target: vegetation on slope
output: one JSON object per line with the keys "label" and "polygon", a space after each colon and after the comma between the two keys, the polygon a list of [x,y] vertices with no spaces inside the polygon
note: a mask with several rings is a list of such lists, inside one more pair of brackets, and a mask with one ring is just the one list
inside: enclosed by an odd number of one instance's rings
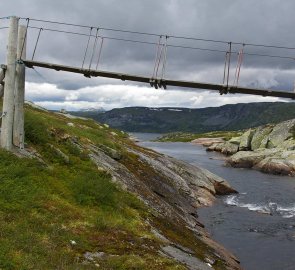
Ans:
{"label": "vegetation on slope", "polygon": [[[94,143],[110,146],[114,149],[122,150],[119,142],[124,139],[124,134],[99,125],[91,120],[72,119],[27,107],[25,128],[27,147],[34,149],[41,155],[40,160],[19,157],[0,149],[0,269],[96,269],[100,265],[101,269],[186,269],[168,258],[160,256],[158,252],[161,241],[150,232],[150,228],[145,221],[151,214],[143,203],[137,199],[134,195],[122,190],[112,183],[110,175],[103,170],[99,171],[89,159],[86,151],[76,148],[65,139],[68,134],[80,140],[90,140]],[[86,251],[93,252],[103,252],[109,255],[101,257],[97,266],[83,256]],[[56,147],[68,156],[69,160],[65,159],[57,153]],[[71,121],[75,126],[66,125]]]}
{"label": "vegetation on slope", "polygon": [[193,140],[200,138],[222,138],[227,141],[233,137],[241,136],[243,132],[241,131],[212,131],[214,132],[201,133],[197,134],[193,133],[184,133],[180,132],[174,133],[169,133],[164,135],[157,139],[157,141],[162,142],[190,142]]}

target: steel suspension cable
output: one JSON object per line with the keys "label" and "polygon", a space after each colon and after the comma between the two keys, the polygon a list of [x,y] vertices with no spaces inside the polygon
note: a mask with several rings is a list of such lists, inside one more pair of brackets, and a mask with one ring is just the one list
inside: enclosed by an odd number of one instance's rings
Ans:
{"label": "steel suspension cable", "polygon": [[[189,40],[200,41],[216,43],[228,44],[229,42],[230,41],[220,40],[210,39],[191,37],[186,36],[168,35],[170,38],[179,39]],[[295,50],[295,47],[283,46],[275,45],[263,44],[259,44],[240,42],[231,42],[233,46],[234,45],[242,45],[244,44],[248,46],[262,47],[271,48],[284,49],[291,50]],[[100,27],[101,30],[111,31],[115,32],[128,33],[134,34],[152,36],[159,37],[164,34],[161,34],[151,33],[139,31],[134,31],[119,29],[112,28]],[[30,18],[31,21],[42,22],[52,24],[62,25],[69,26],[84,28],[94,28],[96,27],[80,24],[69,23],[61,22],[57,21],[45,20]],[[26,18],[19,18],[22,19],[28,19]]]}
{"label": "steel suspension cable", "polygon": [[[179,45],[175,45],[169,44],[171,45],[167,45],[167,47],[177,48],[195,50],[205,51],[214,52],[225,53],[228,51],[224,50],[212,49],[197,47],[185,46]],[[153,45],[157,45],[159,43],[145,41],[135,40],[130,39],[118,38],[106,36],[97,36],[105,39],[121,41],[128,42],[136,43]],[[255,56],[264,57],[275,58],[286,59],[295,60],[295,58],[294,57],[278,55],[261,54],[255,53],[244,53],[244,55]],[[90,35],[82,33],[76,32],[66,31],[54,29],[47,28],[43,28],[44,31],[50,31],[69,34],[83,36],[88,36]],[[29,28],[36,29],[40,29],[40,27],[34,27],[30,26]],[[91,35],[89,36],[95,38],[95,35]],[[233,53],[237,53],[239,52],[233,51],[231,52]],[[248,46],[246,43],[244,44]]]}

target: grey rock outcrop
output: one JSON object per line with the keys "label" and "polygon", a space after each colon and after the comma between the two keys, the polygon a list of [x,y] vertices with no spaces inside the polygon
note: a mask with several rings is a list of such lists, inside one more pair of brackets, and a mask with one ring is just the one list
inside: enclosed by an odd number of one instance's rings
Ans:
{"label": "grey rock outcrop", "polygon": [[241,151],[250,150],[251,148],[251,143],[253,136],[255,132],[255,130],[251,129],[250,129],[244,133],[240,138],[239,150]]}
{"label": "grey rock outcrop", "polygon": [[260,148],[264,148],[267,146],[268,140],[265,142],[263,142],[264,138],[265,138],[270,134],[272,130],[272,126],[261,126],[256,129],[252,139],[251,142],[251,149],[252,151],[256,150]]}
{"label": "grey rock outcrop", "polygon": [[231,144],[235,144],[239,146],[241,141],[241,137],[233,137],[227,142],[233,143]]}
{"label": "grey rock outcrop", "polygon": [[266,157],[275,155],[279,150],[273,149],[259,149],[261,150],[253,151],[240,151],[234,155],[230,157],[227,161],[227,163],[234,167],[247,168],[251,168],[266,158]]}
{"label": "grey rock outcrop", "polygon": [[239,148],[239,146],[240,145],[236,144],[230,142],[226,142],[226,144],[225,142],[221,151],[221,153],[225,154],[226,155],[232,155],[238,152]]}
{"label": "grey rock outcrop", "polygon": [[[195,233],[199,240],[203,242],[218,253],[215,259],[222,258],[228,266],[228,269],[240,269],[236,259],[233,255],[229,254],[226,250],[210,239],[197,217],[197,207],[211,205],[215,200],[215,195],[237,193],[225,180],[204,169],[188,164],[165,155],[159,154],[154,151],[130,145],[125,145],[126,149],[129,153],[125,155],[119,160],[114,159],[102,150],[100,146],[89,144],[85,147],[87,147],[90,159],[100,168],[112,175],[113,181],[117,183],[123,188],[138,195],[145,204],[153,209],[154,214],[162,217],[169,222],[181,224]],[[205,267],[206,264],[199,263]]]}
{"label": "grey rock outcrop", "polygon": [[213,151],[220,152],[226,155],[232,155],[238,152],[239,149],[239,145],[237,144],[232,143],[228,142],[224,142],[226,143],[214,143],[207,148],[207,151]]}
{"label": "grey rock outcrop", "polygon": [[219,143],[223,143],[224,141],[224,139],[222,138],[200,138],[196,139],[190,142],[196,144],[200,144],[206,147],[208,147],[214,144]]}
{"label": "grey rock outcrop", "polygon": [[269,135],[268,137],[268,141],[267,148],[273,148],[277,147],[281,144],[288,139],[292,137],[291,129],[292,129],[295,124],[295,119],[287,121],[285,121],[279,124],[275,125],[272,131]]}
{"label": "grey rock outcrop", "polygon": [[[248,130],[240,138],[233,138],[225,143],[216,143],[207,148],[208,151],[217,151],[227,155],[232,155],[227,159],[226,163],[234,167],[253,168],[269,173],[285,175],[295,175],[295,139],[293,134],[295,125],[295,119],[285,121],[276,125],[268,125]],[[233,146],[234,145],[238,146],[237,152]]]}

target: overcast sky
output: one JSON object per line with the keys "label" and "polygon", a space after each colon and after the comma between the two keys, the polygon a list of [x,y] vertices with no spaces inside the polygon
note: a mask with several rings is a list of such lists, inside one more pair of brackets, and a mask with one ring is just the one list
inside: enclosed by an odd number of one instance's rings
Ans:
{"label": "overcast sky", "polygon": [[[104,28],[111,28],[176,36],[182,36],[249,43],[295,47],[295,37],[294,33],[295,17],[295,0],[221,0],[86,0],[11,0],[1,3],[0,17],[15,15],[21,17],[66,22]],[[215,92],[200,90],[189,91],[181,89],[157,90],[144,85],[99,78],[86,78],[80,75],[40,69],[27,70],[26,99],[31,100],[42,106],[53,109],[65,108],[69,110],[104,107],[106,109],[129,106],[163,106],[196,108],[242,102],[275,101],[280,99],[235,95],[221,96]],[[167,53],[167,64],[165,78],[188,80],[217,83],[222,83],[225,53],[174,48],[169,47]],[[99,69],[148,76],[152,76],[156,51],[156,45],[132,43],[105,39],[102,49]],[[295,76],[295,61],[291,59],[282,59],[245,55],[241,72],[240,85],[293,91]],[[51,62],[81,67],[87,42],[87,36],[81,36],[42,31],[34,60]],[[169,38],[167,44],[228,51],[227,44]],[[99,34],[103,36],[144,41],[154,43],[158,43],[158,37],[100,30]],[[295,57],[294,50],[291,50],[245,46],[245,53],[254,53]],[[30,21],[30,26],[63,30],[88,34],[90,29]],[[30,29],[28,35],[28,58],[32,57],[38,29]],[[0,30],[0,62],[4,63],[7,30]],[[90,43],[84,67],[89,67],[94,38]],[[237,59],[237,54],[232,55],[231,83],[233,81]],[[96,66],[100,44],[99,40],[93,59],[92,68]],[[7,25],[7,20],[0,20],[0,27]],[[241,50],[241,45],[235,45],[232,50],[237,51]],[[25,19],[20,22],[26,24]]]}

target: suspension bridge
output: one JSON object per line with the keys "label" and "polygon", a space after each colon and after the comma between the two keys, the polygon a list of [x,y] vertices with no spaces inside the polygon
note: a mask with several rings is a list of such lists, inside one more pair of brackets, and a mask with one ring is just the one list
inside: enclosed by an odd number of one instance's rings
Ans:
{"label": "suspension bridge", "polygon": [[[282,55],[265,53],[247,52],[244,47],[253,47],[261,49],[272,49],[287,50],[293,52],[295,48],[291,47],[271,45],[236,42],[181,36],[157,34],[83,25],[68,23],[11,16],[0,18],[0,21],[8,21],[9,25],[0,28],[0,30],[8,29],[8,36],[6,64],[1,65],[0,74],[0,90],[3,94],[3,105],[1,133],[1,147],[10,150],[15,146],[24,148],[24,115],[23,110],[25,90],[25,72],[26,68],[34,69],[41,68],[80,74],[86,77],[100,77],[148,84],[157,89],[171,87],[195,89],[203,89],[215,91],[221,94],[245,94],[295,99],[295,93],[284,90],[263,89],[240,86],[239,82],[244,58],[248,56],[294,61],[295,59],[292,55]],[[219,83],[209,83],[190,80],[172,79],[166,76],[167,62],[167,52],[169,48],[224,54],[223,80]],[[153,46],[155,47],[155,57],[153,61],[152,73],[148,76],[104,70],[100,68],[105,40],[109,40]],[[50,32],[87,38],[84,45],[82,61],[79,65],[69,65],[35,60],[41,37]],[[173,40],[182,40],[195,42],[200,41],[226,46],[226,49],[206,47],[199,47],[170,42]],[[32,46],[32,56],[27,58],[27,49],[31,31],[37,31],[36,39],[29,42]],[[100,35],[101,31],[124,34],[128,34],[127,38],[123,37]],[[232,69],[233,55],[237,56],[236,66]],[[140,39],[134,37],[143,36],[147,38],[153,38],[153,41]],[[240,50],[235,51],[232,46],[240,46]],[[229,82],[233,76],[233,83]],[[24,22],[21,26],[20,21]]]}

